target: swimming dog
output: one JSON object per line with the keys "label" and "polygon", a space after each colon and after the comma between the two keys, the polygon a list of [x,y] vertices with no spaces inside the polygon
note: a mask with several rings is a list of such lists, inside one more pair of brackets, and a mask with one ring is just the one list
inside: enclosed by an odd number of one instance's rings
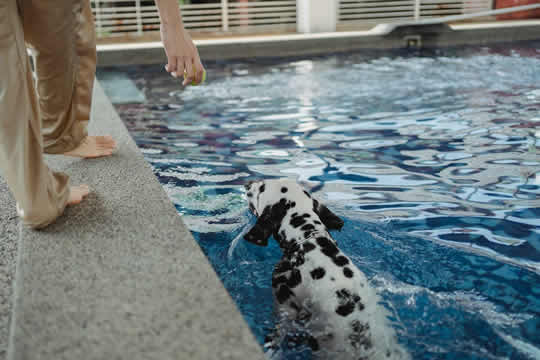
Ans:
{"label": "swimming dog", "polygon": [[[276,179],[249,183],[245,187],[250,210],[257,218],[257,222],[243,238],[248,241],[259,246],[266,246],[271,234],[278,243],[284,255],[276,265],[272,275],[272,288],[277,310],[287,321],[302,323],[308,335],[303,339],[312,349],[316,358],[338,360],[393,359],[409,359],[409,355],[397,342],[393,328],[388,324],[386,308],[379,304],[380,298],[369,284],[366,277],[339,248],[337,243],[331,236],[328,230],[340,230],[345,223],[324,205],[315,199],[294,180]],[[281,329],[276,328],[277,335],[270,337],[265,347],[277,348],[276,339],[284,336]]]}

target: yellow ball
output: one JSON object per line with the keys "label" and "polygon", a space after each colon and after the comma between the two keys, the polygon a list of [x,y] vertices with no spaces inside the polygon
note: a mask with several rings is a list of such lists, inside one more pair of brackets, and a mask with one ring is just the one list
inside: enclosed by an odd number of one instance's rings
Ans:
{"label": "yellow ball", "polygon": [[[197,83],[193,80],[190,85],[195,86],[200,85],[204,83],[206,79],[206,72],[207,71],[203,70],[203,74],[201,82]],[[184,72],[184,78],[188,77],[187,76],[187,72],[185,70]]]}

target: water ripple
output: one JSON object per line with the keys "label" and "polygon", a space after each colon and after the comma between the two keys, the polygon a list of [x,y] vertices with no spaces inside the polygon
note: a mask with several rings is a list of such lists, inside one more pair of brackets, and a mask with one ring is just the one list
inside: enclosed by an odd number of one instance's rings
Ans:
{"label": "water ripple", "polygon": [[[279,252],[272,249],[273,261],[240,242],[235,254],[243,260],[232,265],[222,261],[225,246],[247,222],[241,184],[254,178],[292,177],[303,183],[330,207],[349,220],[343,231],[352,235],[355,222],[371,222],[387,229],[365,248],[358,247],[359,239],[343,239],[356,264],[372,276],[406,328],[400,334],[417,358],[433,358],[449,352],[455,358],[525,358],[539,349],[537,328],[540,311],[538,287],[532,286],[540,273],[540,55],[538,42],[520,46],[439,50],[428,53],[373,53],[322,57],[310,60],[282,60],[208,64],[208,85],[180,90],[160,69],[136,68],[127,71],[149,100],[143,104],[117,105],[119,112],[177,208],[213,262],[220,275],[260,339],[265,338],[261,324],[268,324],[272,312],[260,312],[254,304],[269,303],[268,276]],[[393,245],[379,253],[376,243]],[[480,328],[479,334],[466,336],[471,328]],[[258,289],[265,299],[254,293]]]}

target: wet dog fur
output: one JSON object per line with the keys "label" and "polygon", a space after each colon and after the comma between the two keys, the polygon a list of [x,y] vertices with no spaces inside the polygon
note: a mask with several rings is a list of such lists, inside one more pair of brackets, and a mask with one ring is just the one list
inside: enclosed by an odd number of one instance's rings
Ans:
{"label": "wet dog fur", "polygon": [[[303,339],[311,348],[316,358],[338,360],[392,359],[409,359],[408,353],[397,343],[393,328],[388,324],[386,308],[379,304],[380,299],[368,282],[366,277],[338,247],[328,230],[341,230],[344,222],[293,180],[282,179],[253,182],[245,186],[250,211],[257,216],[257,222],[243,238],[251,243],[261,246],[267,246],[271,234],[278,243],[284,255],[275,266],[272,276],[272,288],[278,314],[287,322],[302,323],[308,333]],[[287,327],[281,320],[264,345],[269,349],[276,349],[283,337]]]}

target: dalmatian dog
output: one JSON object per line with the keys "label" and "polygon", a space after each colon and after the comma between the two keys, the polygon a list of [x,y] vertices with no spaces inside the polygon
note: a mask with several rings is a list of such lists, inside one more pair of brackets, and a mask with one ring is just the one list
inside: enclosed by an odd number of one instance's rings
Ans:
{"label": "dalmatian dog", "polygon": [[[272,286],[277,313],[282,315],[285,321],[302,323],[307,333],[303,341],[310,346],[316,358],[334,360],[410,359],[408,353],[397,343],[394,331],[388,323],[386,308],[378,304],[380,299],[363,274],[339,248],[337,243],[330,235],[329,230],[340,230],[345,223],[293,180],[277,179],[249,183],[245,187],[250,210],[257,218],[257,222],[243,238],[247,241],[260,246],[267,246],[271,234],[278,243],[284,255],[276,265],[272,275]],[[277,327],[264,346],[269,349],[277,349],[276,339],[284,338]]]}

